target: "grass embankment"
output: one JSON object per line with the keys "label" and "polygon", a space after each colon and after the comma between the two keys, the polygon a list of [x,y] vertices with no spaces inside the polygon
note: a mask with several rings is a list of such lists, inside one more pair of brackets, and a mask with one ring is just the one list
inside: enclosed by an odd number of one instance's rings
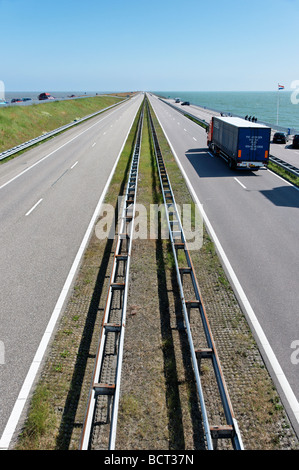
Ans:
{"label": "grass embankment", "polygon": [[13,106],[0,109],[0,152],[1,152],[58,128],[75,120],[86,116],[121,101],[123,97],[107,96],[96,96],[96,97],[76,99],[42,103],[25,106]]}

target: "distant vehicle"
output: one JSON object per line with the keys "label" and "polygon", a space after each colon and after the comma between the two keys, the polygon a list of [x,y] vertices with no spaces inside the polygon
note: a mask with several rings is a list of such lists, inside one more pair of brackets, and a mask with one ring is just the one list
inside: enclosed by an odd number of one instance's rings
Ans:
{"label": "distant vehicle", "polygon": [[0,106],[2,106],[8,104],[8,102],[4,100],[0,100]]}
{"label": "distant vehicle", "polygon": [[287,143],[288,139],[287,134],[286,134],[282,132],[276,132],[273,137],[273,143]]}
{"label": "distant vehicle", "polygon": [[299,148],[299,134],[295,134],[297,135],[294,135],[292,144],[293,148]]}
{"label": "distant vehicle", "polygon": [[32,99],[30,98],[23,98],[22,101],[24,102],[29,101]]}
{"label": "distant vehicle", "polygon": [[38,97],[39,100],[43,100],[54,99],[54,97],[49,94],[51,93],[48,93],[44,92],[46,93],[41,93]]}
{"label": "distant vehicle", "polygon": [[22,99],[17,98],[13,98],[12,100],[11,98],[11,103],[22,102]]}
{"label": "distant vehicle", "polygon": [[190,105],[190,102],[188,101],[184,101],[186,102],[182,102],[181,105]]}
{"label": "distant vehicle", "polygon": [[176,100],[175,98],[175,103],[180,103],[180,99],[178,97]]}
{"label": "distant vehicle", "polygon": [[248,169],[257,170],[262,167],[267,166],[269,159],[269,155],[271,132],[271,128],[266,126],[254,123],[241,118],[231,117],[217,117],[212,117],[208,132],[207,144],[211,151],[225,159],[231,168],[242,169]]}

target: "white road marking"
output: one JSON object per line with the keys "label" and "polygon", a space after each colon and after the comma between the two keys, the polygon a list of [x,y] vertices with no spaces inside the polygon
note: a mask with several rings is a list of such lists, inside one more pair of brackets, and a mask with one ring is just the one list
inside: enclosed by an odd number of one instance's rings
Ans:
{"label": "white road marking", "polygon": [[198,140],[194,137],[193,136],[193,140],[197,141]]}
{"label": "white road marking", "polygon": [[247,189],[245,185],[238,180],[238,178],[234,177],[235,181],[236,181],[245,189]]}
{"label": "white road marking", "polygon": [[67,145],[94,127],[113,114],[119,110],[119,108],[115,109],[117,110],[112,111],[109,115],[105,116],[101,119],[83,131],[78,134],[67,142],[48,154],[30,166],[8,181],[2,185],[0,186],[0,190],[2,189],[12,182],[36,166]]}
{"label": "white road marking", "polygon": [[34,210],[42,201],[43,200],[42,198],[24,215],[26,216],[30,215]]}
{"label": "white road marking", "polygon": [[92,145],[93,148],[96,144],[96,143],[95,141]]}
{"label": "white road marking", "polygon": [[72,170],[78,163],[78,161],[76,161],[71,167]]}
{"label": "white road marking", "polygon": [[294,185],[290,182],[282,177],[276,173],[268,169],[266,170],[281,180],[288,185],[294,188],[295,190],[299,191],[299,188],[298,187]]}
{"label": "white road marking", "polygon": [[197,205],[206,224],[207,229],[216,246],[217,251],[225,266],[233,286],[238,295],[241,304],[251,322],[252,327],[260,341],[265,354],[269,361],[273,369],[273,371],[282,389],[298,424],[299,422],[299,403],[283,371],[271,346],[264,332],[246,295],[232,267],[220,242],[209,220],[185,171],[160,120],[157,115],[158,121],[164,133],[175,158]]}
{"label": "white road marking", "polygon": [[15,403],[0,440],[0,449],[4,450],[8,450],[11,440],[13,436],[27,400],[46,351],[53,332],[74,278],[93,229],[101,207],[122,152],[134,122],[137,112],[136,112],[131,123],[129,130],[125,138],[121,148],[102,193],[80,246],[55,307],[52,313],[48,324],[36,353]]}

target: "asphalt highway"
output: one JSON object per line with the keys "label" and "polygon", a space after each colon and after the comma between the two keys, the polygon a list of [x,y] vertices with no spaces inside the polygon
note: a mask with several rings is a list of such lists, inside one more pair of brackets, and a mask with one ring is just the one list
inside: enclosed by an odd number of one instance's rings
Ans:
{"label": "asphalt highway", "polygon": [[0,258],[1,262],[0,279],[1,290],[0,305],[0,448],[8,448],[28,393],[28,389],[41,361],[41,344],[50,333],[54,325],[49,325],[50,320],[54,322],[63,305],[57,305],[67,294],[62,291],[70,286],[72,270],[76,270],[78,263],[74,266],[74,260],[80,262],[77,254],[81,253],[100,201],[139,107],[142,101],[143,95],[138,96],[84,123],[77,126],[8,162],[0,166]]}
{"label": "asphalt highway", "polygon": [[[293,136],[289,136],[288,140],[286,144],[278,144],[271,141],[270,148],[270,154],[298,168],[299,168],[299,149],[293,148],[292,145]],[[186,105],[182,106],[181,103],[177,103],[172,99],[165,99],[163,100],[175,107],[179,110],[188,112],[196,116],[204,121],[209,124],[212,116],[220,116],[219,112],[214,111],[195,105]],[[276,131],[273,125],[271,134],[272,138]]]}
{"label": "asphalt highway", "polygon": [[256,172],[229,169],[225,161],[209,152],[206,143],[206,131],[154,96],[150,96],[150,100],[182,169],[190,183],[211,229],[215,236],[225,269],[234,284],[234,288],[262,352],[266,364],[271,374],[295,429],[298,435],[299,411],[298,401],[299,393],[298,355],[294,347],[299,351],[299,325],[298,321],[299,287],[298,273],[299,259],[298,241],[299,237],[299,190],[268,170],[260,170]]}

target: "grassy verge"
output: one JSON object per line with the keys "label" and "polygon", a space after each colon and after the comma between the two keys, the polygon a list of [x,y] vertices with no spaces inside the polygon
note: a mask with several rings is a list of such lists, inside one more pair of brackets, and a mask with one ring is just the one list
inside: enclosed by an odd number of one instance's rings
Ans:
{"label": "grassy verge", "polygon": [[299,187],[299,177],[297,177],[293,174],[284,169],[277,165],[273,162],[269,161],[268,166],[269,169],[288,181],[298,187]]}
{"label": "grassy verge", "polygon": [[[183,421],[182,417],[188,406],[188,400],[182,402],[179,384],[181,380],[184,388],[186,383],[182,370],[177,365],[178,346],[173,329],[175,323],[174,312],[178,299],[172,280],[172,262],[169,250],[169,240],[161,239],[161,227],[159,227],[159,238],[135,239],[133,243],[130,270],[131,281],[128,299],[128,310],[122,380],[122,391],[120,403],[117,443],[117,449],[177,449],[185,447]],[[145,207],[149,216],[151,204],[163,204],[156,164],[146,114],[144,124],[139,170],[139,180],[137,202]],[[150,220],[148,216],[148,234]]]}
{"label": "grassy verge", "polygon": [[39,104],[35,104],[28,106],[15,106],[0,109],[0,153],[17,145],[50,131],[58,128],[75,120],[93,113],[118,102],[124,98],[112,96],[98,96],[96,97],[50,102]]}
{"label": "grassy verge", "polygon": [[197,119],[194,117],[190,116],[186,114],[184,116],[188,118],[189,119],[202,127],[206,130],[209,128],[209,124],[201,121]]}

